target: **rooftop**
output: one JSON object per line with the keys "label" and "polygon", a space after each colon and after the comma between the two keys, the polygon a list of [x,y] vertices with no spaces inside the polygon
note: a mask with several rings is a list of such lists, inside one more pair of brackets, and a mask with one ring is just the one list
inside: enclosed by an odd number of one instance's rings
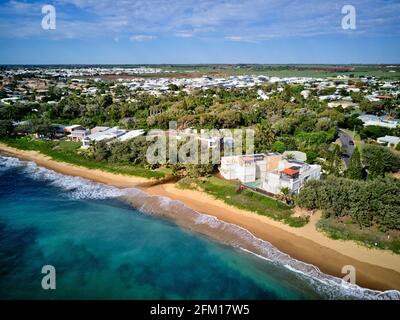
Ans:
{"label": "rooftop", "polygon": [[283,173],[287,175],[292,176],[299,174],[299,170],[295,169],[287,168],[281,171],[281,173]]}

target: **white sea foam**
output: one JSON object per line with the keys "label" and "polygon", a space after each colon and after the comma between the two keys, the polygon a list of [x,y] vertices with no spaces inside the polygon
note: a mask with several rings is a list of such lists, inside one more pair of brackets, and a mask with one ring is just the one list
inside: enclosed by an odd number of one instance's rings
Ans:
{"label": "white sea foam", "polygon": [[11,169],[19,168],[25,174],[32,179],[39,181],[45,181],[55,187],[60,188],[66,191],[65,195],[72,199],[105,199],[118,197],[129,194],[132,189],[122,189],[94,182],[83,178],[64,175],[48,169],[38,166],[33,162],[20,160],[12,157],[8,157],[0,156],[0,172],[4,172]]}
{"label": "white sea foam", "polygon": [[[52,186],[66,190],[65,194],[72,199],[103,199],[127,196],[136,199],[135,206],[140,210],[146,213],[167,216],[179,222],[184,221],[187,226],[195,230],[197,226],[210,228],[217,239],[255,255],[270,262],[286,268],[308,283],[325,297],[329,299],[393,299],[400,300],[400,291],[390,290],[383,292],[363,288],[357,285],[348,283],[339,278],[322,273],[317,267],[295,259],[280,251],[270,243],[258,238],[242,227],[222,221],[211,215],[201,214],[191,209],[181,202],[164,197],[150,195],[140,190],[132,188],[121,189],[90,181],[84,178],[63,175],[39,166],[32,162],[19,160],[15,158],[0,156],[0,175],[5,171],[15,168],[19,168],[32,179],[49,182]],[[170,214],[162,214],[166,212]]]}
{"label": "white sea foam", "polygon": [[14,168],[20,166],[21,166],[22,161],[19,160],[19,159],[11,157],[0,156],[0,172],[4,172],[12,168]]}
{"label": "white sea foam", "polygon": [[223,225],[223,229],[228,229],[246,242],[252,244],[254,250],[249,250],[240,246],[240,249],[261,258],[280,265],[295,273],[305,281],[307,281],[314,289],[322,294],[329,299],[371,299],[400,300],[400,292],[396,290],[388,290],[384,292],[363,288],[355,284],[348,283],[341,279],[321,272],[316,266],[297,260],[282,252],[278,249],[268,242],[256,237],[246,229],[236,225],[224,222],[212,216],[202,214],[196,220],[197,223],[209,223],[211,228],[219,228]]}

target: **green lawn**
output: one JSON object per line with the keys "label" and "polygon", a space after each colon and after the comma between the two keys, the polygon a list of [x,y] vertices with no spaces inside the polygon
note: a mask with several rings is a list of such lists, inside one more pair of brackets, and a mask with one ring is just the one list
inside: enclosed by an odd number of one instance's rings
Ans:
{"label": "green lawn", "polygon": [[25,150],[32,150],[37,151],[52,158],[54,160],[68,163],[92,169],[98,169],[114,173],[150,178],[162,178],[166,176],[166,171],[160,170],[151,170],[143,167],[120,163],[112,163],[90,159],[78,153],[78,150],[82,144],[76,142],[64,141],[58,141],[36,140],[24,137],[25,138],[1,138],[0,142],[4,143],[12,147]]}
{"label": "green lawn", "polygon": [[177,186],[180,188],[187,189],[199,188],[202,190],[218,199],[222,200],[228,204],[238,208],[254,212],[261,215],[266,216],[275,220],[283,222],[294,227],[300,227],[305,225],[308,221],[307,219],[299,217],[293,217],[293,212],[290,207],[279,201],[247,189],[242,190],[238,192],[239,182],[227,181],[217,177],[214,176],[203,179],[192,179],[186,178],[178,182]]}

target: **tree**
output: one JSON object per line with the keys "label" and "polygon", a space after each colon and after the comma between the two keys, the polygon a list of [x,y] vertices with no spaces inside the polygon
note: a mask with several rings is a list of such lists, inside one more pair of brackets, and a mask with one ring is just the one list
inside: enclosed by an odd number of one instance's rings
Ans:
{"label": "tree", "polygon": [[282,187],[280,190],[280,194],[277,196],[281,199],[287,204],[288,204],[292,201],[291,192],[289,188],[290,187]]}
{"label": "tree", "polygon": [[234,110],[226,110],[220,113],[219,113],[217,117],[219,125],[223,128],[233,128],[238,126],[241,122],[241,113]]}
{"label": "tree", "polygon": [[350,160],[349,166],[346,172],[346,177],[355,180],[361,180],[363,177],[363,166],[362,166],[360,153],[358,147],[356,147],[354,151]]}
{"label": "tree", "polygon": [[179,87],[175,84],[169,84],[168,87],[169,90],[174,91],[178,91],[179,89]]}
{"label": "tree", "polygon": [[339,127],[344,128],[346,128],[352,130],[357,129],[355,130],[360,131],[363,127],[363,121],[359,119],[358,118],[359,114],[356,113],[346,117],[341,121],[338,123]]}
{"label": "tree", "polygon": [[19,125],[15,128],[18,133],[29,134],[36,134],[40,136],[51,136],[55,134],[56,128],[48,119],[44,118],[33,118],[31,120]]}
{"label": "tree", "polygon": [[286,148],[285,149],[285,144],[281,141],[277,141],[275,142],[274,142],[272,146],[272,150],[276,152],[281,153],[285,152]]}
{"label": "tree", "polygon": [[107,108],[108,106],[112,105],[113,101],[113,99],[111,95],[108,94],[103,97],[101,105],[103,108]]}
{"label": "tree", "polygon": [[103,140],[103,141],[96,142],[93,149],[94,153],[95,160],[100,161],[108,160],[108,157],[109,159],[111,153],[108,147],[107,142]]}
{"label": "tree", "polygon": [[9,135],[13,133],[13,125],[11,121],[12,120],[0,120],[0,137],[10,136]]}
{"label": "tree", "polygon": [[255,148],[256,152],[265,152],[271,149],[272,146],[275,140],[276,135],[269,121],[263,120],[263,121],[255,126],[255,138],[254,136]]}
{"label": "tree", "polygon": [[312,150],[307,150],[306,153],[306,158],[307,156],[306,161],[307,163],[311,164],[315,163],[315,162],[317,159],[319,155],[318,153]]}
{"label": "tree", "polygon": [[213,173],[214,169],[214,165],[210,163],[211,164],[199,164],[187,165],[186,167],[187,175],[190,177],[195,178],[207,176]]}
{"label": "tree", "polygon": [[110,151],[111,153],[109,158],[108,161],[116,163],[129,163],[130,159],[130,148],[129,141],[118,141],[111,144],[110,145]]}
{"label": "tree", "polygon": [[310,209],[322,209],[324,218],[336,218],[348,216],[361,227],[368,227],[375,224],[383,231],[387,229],[400,230],[400,198],[397,196],[400,192],[400,180],[389,177],[382,178],[380,177],[372,181],[359,181],[329,176],[327,180],[315,180],[309,181],[304,185],[299,194],[295,199],[298,206]]}
{"label": "tree", "polygon": [[368,168],[368,179],[374,179],[380,176],[384,176],[386,172],[397,172],[400,168],[400,156],[392,152],[389,148],[381,146],[375,145],[365,145],[362,150],[362,161],[364,165]]}
{"label": "tree", "polygon": [[328,150],[328,153],[324,168],[327,172],[327,173],[335,176],[339,176],[341,174],[343,167],[343,163],[341,157],[341,150],[339,146],[340,145],[335,144],[332,150]]}
{"label": "tree", "polygon": [[376,140],[377,138],[382,137],[386,135],[393,135],[392,129],[378,126],[366,126],[360,130],[360,137],[365,140],[367,138],[371,138]]}
{"label": "tree", "polygon": [[385,174],[384,164],[384,160],[382,154],[378,152],[374,152],[371,156],[371,157],[368,161],[368,179],[371,180],[375,179],[378,177],[383,177]]}

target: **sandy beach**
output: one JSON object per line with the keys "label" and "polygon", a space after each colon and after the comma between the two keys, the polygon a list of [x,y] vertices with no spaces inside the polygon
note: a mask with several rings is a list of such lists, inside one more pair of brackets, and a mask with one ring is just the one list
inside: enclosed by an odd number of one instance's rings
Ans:
{"label": "sandy beach", "polygon": [[33,161],[39,165],[66,175],[79,176],[84,178],[118,187],[139,187],[151,195],[163,196],[180,201],[189,207],[199,212],[215,216],[221,220],[238,225],[248,230],[256,236],[271,243],[279,249],[297,259],[315,265],[325,273],[340,277],[345,276],[341,272],[343,266],[352,264],[356,269],[356,283],[363,287],[380,290],[400,289],[400,256],[386,250],[370,249],[359,245],[351,241],[342,241],[330,239],[315,229],[315,224],[319,218],[318,214],[313,215],[309,223],[301,228],[293,228],[260,215],[235,208],[200,191],[186,190],[177,189],[173,183],[151,186],[147,186],[150,180],[143,178],[116,174],[89,169],[55,161],[35,151],[26,151],[15,149],[0,143],[0,153],[16,157],[25,160]]}

